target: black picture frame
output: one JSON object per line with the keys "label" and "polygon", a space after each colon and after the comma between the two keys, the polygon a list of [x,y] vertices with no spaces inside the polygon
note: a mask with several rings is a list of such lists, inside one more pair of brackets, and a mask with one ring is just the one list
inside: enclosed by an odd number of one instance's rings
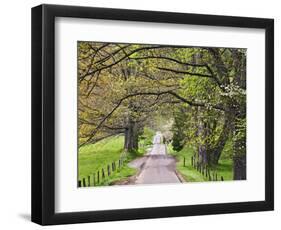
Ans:
{"label": "black picture frame", "polygon": [[[85,7],[54,5],[42,5],[32,8],[32,210],[32,221],[42,225],[65,224],[89,222],[110,221],[136,219],[187,216],[213,214],[245,212],[274,210],[274,204],[274,20],[270,19],[239,17],[163,12],[102,8]],[[55,38],[55,17],[121,20],[130,21],[164,23],[221,26],[247,28],[258,28],[265,29],[265,90],[266,94],[265,103],[265,144],[265,201],[259,201],[180,206],[113,210],[64,213],[55,213],[55,86]]]}

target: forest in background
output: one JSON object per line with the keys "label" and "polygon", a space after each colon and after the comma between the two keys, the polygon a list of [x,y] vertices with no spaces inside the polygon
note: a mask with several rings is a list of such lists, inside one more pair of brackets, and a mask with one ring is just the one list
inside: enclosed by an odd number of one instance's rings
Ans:
{"label": "forest in background", "polygon": [[[78,97],[79,139],[79,154],[87,147],[91,146],[113,137],[123,136],[122,152],[136,154],[152,137],[146,133],[160,130],[163,134],[167,144],[171,145],[175,154],[179,153],[187,147],[192,149],[200,164],[212,167],[217,167],[223,151],[227,144],[230,157],[232,164],[233,180],[241,180],[246,179],[246,49],[232,48],[189,47],[162,45],[126,44],[79,41],[78,46],[78,83],[79,93]],[[102,154],[111,155],[107,151]]]}

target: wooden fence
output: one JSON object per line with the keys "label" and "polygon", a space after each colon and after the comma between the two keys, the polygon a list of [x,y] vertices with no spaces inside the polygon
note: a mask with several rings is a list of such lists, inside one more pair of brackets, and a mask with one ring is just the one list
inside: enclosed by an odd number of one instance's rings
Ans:
{"label": "wooden fence", "polygon": [[[224,181],[224,180],[223,176],[219,176],[216,170],[213,170],[211,169],[206,165],[201,164],[196,158],[197,157],[193,156],[191,158],[191,166],[194,168],[205,177],[210,181]],[[183,166],[185,167],[187,166],[187,162],[185,157],[183,157]]]}
{"label": "wooden fence", "polygon": [[96,186],[100,184],[107,178],[117,171],[119,171],[122,167],[126,158],[126,157],[122,155],[118,161],[114,161],[108,164],[90,175],[81,179],[82,180],[78,180],[78,187],[85,187]]}

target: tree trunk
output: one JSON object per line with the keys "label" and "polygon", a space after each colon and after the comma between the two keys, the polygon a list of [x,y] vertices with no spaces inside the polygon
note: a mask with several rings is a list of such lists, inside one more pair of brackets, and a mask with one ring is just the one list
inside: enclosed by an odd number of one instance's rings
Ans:
{"label": "tree trunk", "polygon": [[[207,147],[205,143],[200,143],[198,147],[198,151],[199,163],[204,165],[208,164]],[[206,137],[206,129],[205,125],[203,121],[199,120],[198,131],[198,136],[203,139]]]}
{"label": "tree trunk", "polygon": [[241,156],[235,156],[233,160],[233,179],[236,180],[246,180],[246,154],[245,154]]}
{"label": "tree trunk", "polygon": [[125,131],[125,136],[124,149],[129,152],[130,152],[138,150],[138,126],[136,122],[131,119],[129,119],[128,125]]}
{"label": "tree trunk", "polygon": [[203,144],[199,145],[198,149],[199,161],[201,164],[206,165],[208,164],[207,149],[205,145],[206,144]]}
{"label": "tree trunk", "polygon": [[214,166],[218,165],[219,160],[222,152],[227,141],[229,137],[229,135],[231,128],[233,119],[232,118],[232,114],[225,114],[225,118],[222,130],[218,139],[214,147],[208,151],[209,153],[209,161],[212,166]]}
{"label": "tree trunk", "polygon": [[246,111],[242,111],[244,110],[243,109],[239,110],[239,113],[236,113],[236,118],[234,126],[233,150],[233,179],[236,180],[246,180],[246,128],[245,126],[242,130],[241,127],[242,121],[246,122]]}
{"label": "tree trunk", "polygon": [[[234,136],[233,147],[233,180],[246,180],[246,96],[241,104],[241,100],[237,102],[236,107],[237,108],[235,112]],[[237,70],[236,75],[234,79],[234,84],[238,85],[242,89],[246,90],[246,58],[236,49],[232,49],[231,52],[233,59],[233,64]],[[242,122],[240,121],[244,121],[244,126],[241,131],[241,126]]]}
{"label": "tree trunk", "polygon": [[[245,136],[241,138],[237,137],[234,137],[233,150],[233,155],[234,153],[233,160],[233,179],[236,180],[246,180],[246,136]],[[235,132],[237,133],[237,128],[236,126]]]}

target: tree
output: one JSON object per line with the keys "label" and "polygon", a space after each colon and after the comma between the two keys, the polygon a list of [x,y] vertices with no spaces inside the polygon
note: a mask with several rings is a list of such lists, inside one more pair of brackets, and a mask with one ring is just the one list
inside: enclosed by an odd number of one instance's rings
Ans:
{"label": "tree", "polygon": [[142,129],[155,114],[155,111],[164,111],[165,106],[169,103],[171,112],[177,110],[179,106],[183,108],[188,108],[187,115],[193,124],[186,126],[184,131],[178,123],[180,118],[175,116],[174,133],[174,143],[179,149],[186,139],[193,140],[197,146],[201,161],[205,164],[217,165],[222,150],[228,138],[233,137],[234,179],[246,179],[246,173],[246,53],[245,49],[219,48],[207,48],[149,45],[100,43],[90,42],[79,42],[78,60],[79,102],[79,140],[80,146],[97,141],[110,135],[121,133],[125,134],[125,142],[124,146],[126,150],[136,149],[138,145],[138,138]]}
{"label": "tree", "polygon": [[178,152],[183,149],[183,148],[186,143],[186,123],[187,125],[186,118],[187,120],[186,108],[184,107],[178,107],[174,113],[174,121],[172,129],[173,133],[172,142],[173,150],[177,151]]}

